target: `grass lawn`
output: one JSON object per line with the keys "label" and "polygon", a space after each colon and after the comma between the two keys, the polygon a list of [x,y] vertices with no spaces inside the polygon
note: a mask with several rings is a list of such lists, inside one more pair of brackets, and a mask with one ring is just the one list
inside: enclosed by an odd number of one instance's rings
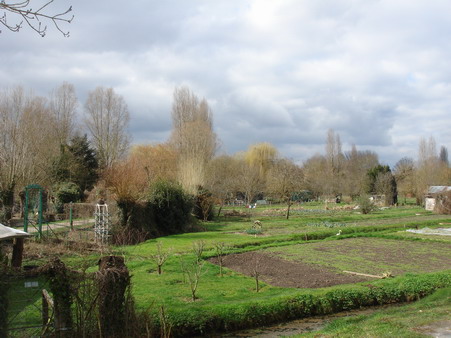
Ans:
{"label": "grass lawn", "polygon": [[[409,206],[379,210],[366,216],[350,208],[343,207],[326,210],[323,204],[311,203],[293,207],[292,216],[287,220],[284,216],[284,206],[258,207],[254,209],[238,209],[250,214],[238,217],[221,217],[216,221],[201,223],[202,231],[169,236],[150,240],[138,245],[106,248],[103,252],[73,251],[69,254],[58,251],[54,253],[71,267],[97,271],[96,263],[101,256],[109,254],[123,255],[132,277],[132,292],[138,309],[157,313],[162,304],[175,322],[181,315],[197,317],[210,312],[221,313],[232,307],[244,316],[250,303],[269,303],[299,294],[324,294],[329,288],[317,290],[277,287],[262,283],[260,292],[255,292],[255,278],[227,269],[221,277],[218,266],[205,260],[199,283],[196,301],[192,302],[190,287],[181,268],[182,263],[196,260],[192,252],[193,243],[201,241],[205,244],[204,258],[215,257],[214,243],[225,242],[229,254],[256,250],[292,261],[299,260],[338,271],[347,270],[372,274],[381,274],[388,271],[396,275],[408,272],[419,273],[451,269],[451,265],[441,263],[442,257],[451,257],[451,242],[443,239],[437,240],[401,231],[410,227],[440,227],[439,222],[451,222],[450,216],[435,215],[418,207]],[[163,266],[163,275],[158,275],[152,257],[157,251],[157,242],[162,244],[163,250],[172,254]],[[46,262],[52,249],[43,247],[36,255],[26,259],[25,265]],[[253,225],[254,220],[260,220],[263,225],[263,234],[255,236],[247,234],[246,230]],[[336,232],[342,229],[342,237],[353,235],[357,237],[337,240]],[[312,237],[319,239],[311,242]]]}

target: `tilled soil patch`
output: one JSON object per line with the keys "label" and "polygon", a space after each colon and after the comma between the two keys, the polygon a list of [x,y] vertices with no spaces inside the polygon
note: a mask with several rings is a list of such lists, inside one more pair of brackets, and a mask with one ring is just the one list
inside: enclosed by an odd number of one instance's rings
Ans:
{"label": "tilled soil patch", "polygon": [[[267,253],[255,252],[246,252],[246,253],[226,255],[223,259],[223,266],[248,276],[254,276],[256,269],[260,275],[259,279],[273,286],[303,288],[319,288],[342,284],[348,284],[371,280],[373,278],[338,273],[332,270],[322,266],[300,262],[288,261]],[[212,258],[208,261],[218,264],[217,258]]]}

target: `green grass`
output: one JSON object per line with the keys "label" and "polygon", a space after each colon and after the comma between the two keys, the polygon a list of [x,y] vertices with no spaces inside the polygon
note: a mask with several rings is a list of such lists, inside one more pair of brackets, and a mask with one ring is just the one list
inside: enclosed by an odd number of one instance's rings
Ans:
{"label": "green grass", "polygon": [[437,291],[433,294],[415,303],[378,311],[372,314],[355,316],[347,318],[336,319],[326,326],[324,329],[306,334],[292,336],[295,337],[391,337],[423,337],[430,336],[433,332],[434,328],[444,327],[444,321],[450,319],[451,307],[451,288],[446,288]]}
{"label": "green grass", "polygon": [[[219,267],[206,262],[195,302],[190,299],[189,285],[185,283],[180,265],[181,260],[193,260],[192,247],[194,241],[205,241],[205,258],[214,256],[214,242],[224,242],[228,247],[229,252],[241,252],[261,249],[275,253],[287,259],[301,259],[307,262],[332,267],[340,270],[348,270],[374,274],[380,274],[387,271],[396,272],[428,272],[421,269],[422,265],[413,259],[406,261],[400,259],[389,264],[378,262],[376,253],[363,250],[365,245],[375,247],[384,252],[407,247],[411,256],[434,262],[435,257],[451,255],[449,242],[430,239],[413,240],[423,238],[414,234],[405,235],[404,229],[410,227],[438,227],[440,222],[451,221],[450,217],[431,214],[418,207],[410,206],[380,210],[368,215],[363,215],[353,210],[324,210],[324,203],[306,203],[287,220],[283,216],[283,206],[259,207],[255,209],[241,209],[250,211],[250,218],[222,217],[215,221],[200,224],[205,231],[174,235],[150,240],[135,246],[114,247],[104,254],[116,254],[125,256],[127,266],[132,276],[132,289],[138,310],[149,310],[153,313],[157,312],[160,305],[164,305],[175,324],[188,326],[210,314],[233,321],[237,315],[244,324],[248,315],[251,326],[257,322],[248,312],[252,304],[262,304],[278,314],[279,300],[302,295],[317,295],[328,292],[323,290],[303,290],[270,286],[263,283],[260,293],[255,292],[254,279],[226,269],[223,277],[219,277]],[[88,253],[61,257],[64,262],[74,268],[89,267],[88,271],[96,271],[100,254]],[[156,242],[161,242],[164,250],[170,250],[172,255],[163,267],[163,275],[156,274],[156,266],[151,258],[156,252]],[[255,236],[245,233],[257,219],[263,223],[263,234]],[[343,247],[346,241],[358,243],[359,249],[347,245],[346,252],[333,251],[334,247]],[[335,241],[338,228],[343,231],[341,238],[349,236],[359,237]],[[357,286],[337,286],[337,290],[348,290]],[[444,265],[442,270],[451,268]]]}
{"label": "green grass", "polygon": [[394,274],[428,272],[440,270],[447,266],[451,252],[451,247],[446,243],[438,243],[430,241],[401,241],[393,239],[375,238],[362,237],[331,241],[325,241],[287,246],[268,248],[263,251],[273,253],[288,260],[301,261],[334,269],[340,272],[344,270],[370,274],[380,275],[385,272],[390,272]]}

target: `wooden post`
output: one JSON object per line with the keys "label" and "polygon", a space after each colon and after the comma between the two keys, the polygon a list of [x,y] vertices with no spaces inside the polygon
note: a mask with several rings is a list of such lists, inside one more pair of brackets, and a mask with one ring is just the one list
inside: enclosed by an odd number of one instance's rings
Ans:
{"label": "wooden post", "polygon": [[43,289],[42,292],[42,320],[43,326],[47,326],[49,323],[49,306],[53,311],[54,305],[54,304],[53,300],[47,291],[48,290]]}
{"label": "wooden post", "polygon": [[106,256],[99,259],[99,270],[96,277],[99,289],[98,305],[99,307],[99,317],[101,332],[101,337],[124,337],[126,324],[125,292],[130,283],[130,277],[129,272],[124,262],[123,257],[117,256]]}
{"label": "wooden post", "polygon": [[11,266],[14,268],[21,268],[23,256],[24,240],[23,238],[15,238],[13,248]]}

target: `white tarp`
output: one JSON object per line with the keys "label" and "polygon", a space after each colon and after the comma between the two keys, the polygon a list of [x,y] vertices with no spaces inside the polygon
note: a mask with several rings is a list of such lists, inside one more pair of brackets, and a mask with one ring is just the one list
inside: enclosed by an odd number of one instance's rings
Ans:
{"label": "white tarp", "polygon": [[10,239],[22,237],[27,237],[32,236],[32,235],[28,233],[21,230],[20,230],[5,226],[4,225],[0,223],[0,240],[5,239]]}
{"label": "white tarp", "polygon": [[425,227],[427,228],[419,229],[411,229],[405,230],[408,232],[420,234],[429,235],[440,235],[451,236],[451,228],[438,228],[432,229]]}

